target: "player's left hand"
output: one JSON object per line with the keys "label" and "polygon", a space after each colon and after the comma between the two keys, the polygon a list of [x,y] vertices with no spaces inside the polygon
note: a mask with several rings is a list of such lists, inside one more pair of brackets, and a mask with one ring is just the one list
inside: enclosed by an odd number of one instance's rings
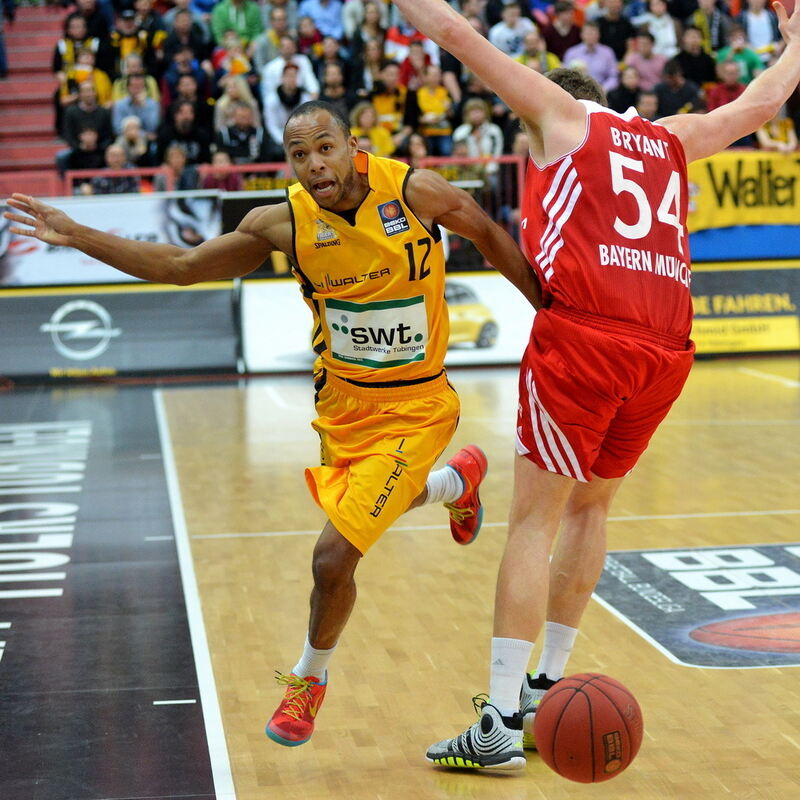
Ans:
{"label": "player's left hand", "polygon": [[[70,246],[70,235],[76,227],[76,223],[67,214],[32,197],[16,193],[5,202],[8,206],[26,215],[9,211],[4,212],[4,217],[17,224],[9,229],[12,233],[37,239],[53,246]],[[23,224],[28,227],[18,227]]]}

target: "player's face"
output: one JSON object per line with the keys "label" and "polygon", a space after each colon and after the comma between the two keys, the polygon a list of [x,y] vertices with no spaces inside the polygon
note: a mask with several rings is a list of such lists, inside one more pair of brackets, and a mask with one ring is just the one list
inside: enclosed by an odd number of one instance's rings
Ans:
{"label": "player's face", "polygon": [[284,142],[287,158],[301,184],[321,207],[333,210],[344,210],[354,207],[361,199],[359,182],[353,159],[358,151],[355,137],[346,137],[342,130],[327,111],[316,111],[291,119],[284,132]]}

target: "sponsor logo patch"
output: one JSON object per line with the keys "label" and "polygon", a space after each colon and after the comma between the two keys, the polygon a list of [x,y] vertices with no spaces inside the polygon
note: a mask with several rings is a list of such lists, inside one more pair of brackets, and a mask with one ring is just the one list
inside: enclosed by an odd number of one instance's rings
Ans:
{"label": "sponsor logo patch", "polygon": [[399,200],[393,200],[379,205],[377,209],[387,237],[402,233],[410,230],[410,226]]}
{"label": "sponsor logo patch", "polygon": [[317,240],[315,244],[315,249],[331,246],[340,246],[341,242],[336,231],[327,223],[321,219],[317,219]]}
{"label": "sponsor logo patch", "polygon": [[604,572],[595,591],[595,598],[676,663],[699,667],[736,668],[778,666],[800,666],[800,544],[781,544],[725,547],[611,552],[607,555]]}

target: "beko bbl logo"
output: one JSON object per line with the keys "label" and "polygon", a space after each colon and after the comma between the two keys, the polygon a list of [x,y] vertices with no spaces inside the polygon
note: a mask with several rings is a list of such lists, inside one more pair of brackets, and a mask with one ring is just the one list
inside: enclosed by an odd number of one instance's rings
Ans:
{"label": "beko bbl logo", "polygon": [[50,334],[56,350],[65,358],[82,361],[93,359],[106,351],[112,338],[118,337],[121,333],[121,329],[113,327],[111,315],[102,305],[90,300],[74,300],[61,305],[52,315],[49,321],[40,326],[41,332]]}

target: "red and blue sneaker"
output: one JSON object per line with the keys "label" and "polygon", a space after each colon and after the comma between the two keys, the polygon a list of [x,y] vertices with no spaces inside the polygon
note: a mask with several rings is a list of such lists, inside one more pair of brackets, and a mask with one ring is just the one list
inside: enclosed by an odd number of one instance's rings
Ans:
{"label": "red and blue sneaker", "polygon": [[480,530],[483,517],[483,509],[479,495],[479,486],[487,474],[488,464],[486,456],[482,450],[475,445],[467,445],[446,463],[458,473],[464,483],[464,492],[454,503],[444,503],[449,513],[451,534],[457,543],[465,545],[474,541]]}
{"label": "red and blue sneaker", "polygon": [[277,681],[286,686],[285,696],[272,716],[266,728],[266,735],[278,744],[291,747],[302,745],[311,738],[317,714],[324,698],[327,685],[327,678],[324,683],[314,676],[301,677],[292,673],[285,675],[277,672]]}

